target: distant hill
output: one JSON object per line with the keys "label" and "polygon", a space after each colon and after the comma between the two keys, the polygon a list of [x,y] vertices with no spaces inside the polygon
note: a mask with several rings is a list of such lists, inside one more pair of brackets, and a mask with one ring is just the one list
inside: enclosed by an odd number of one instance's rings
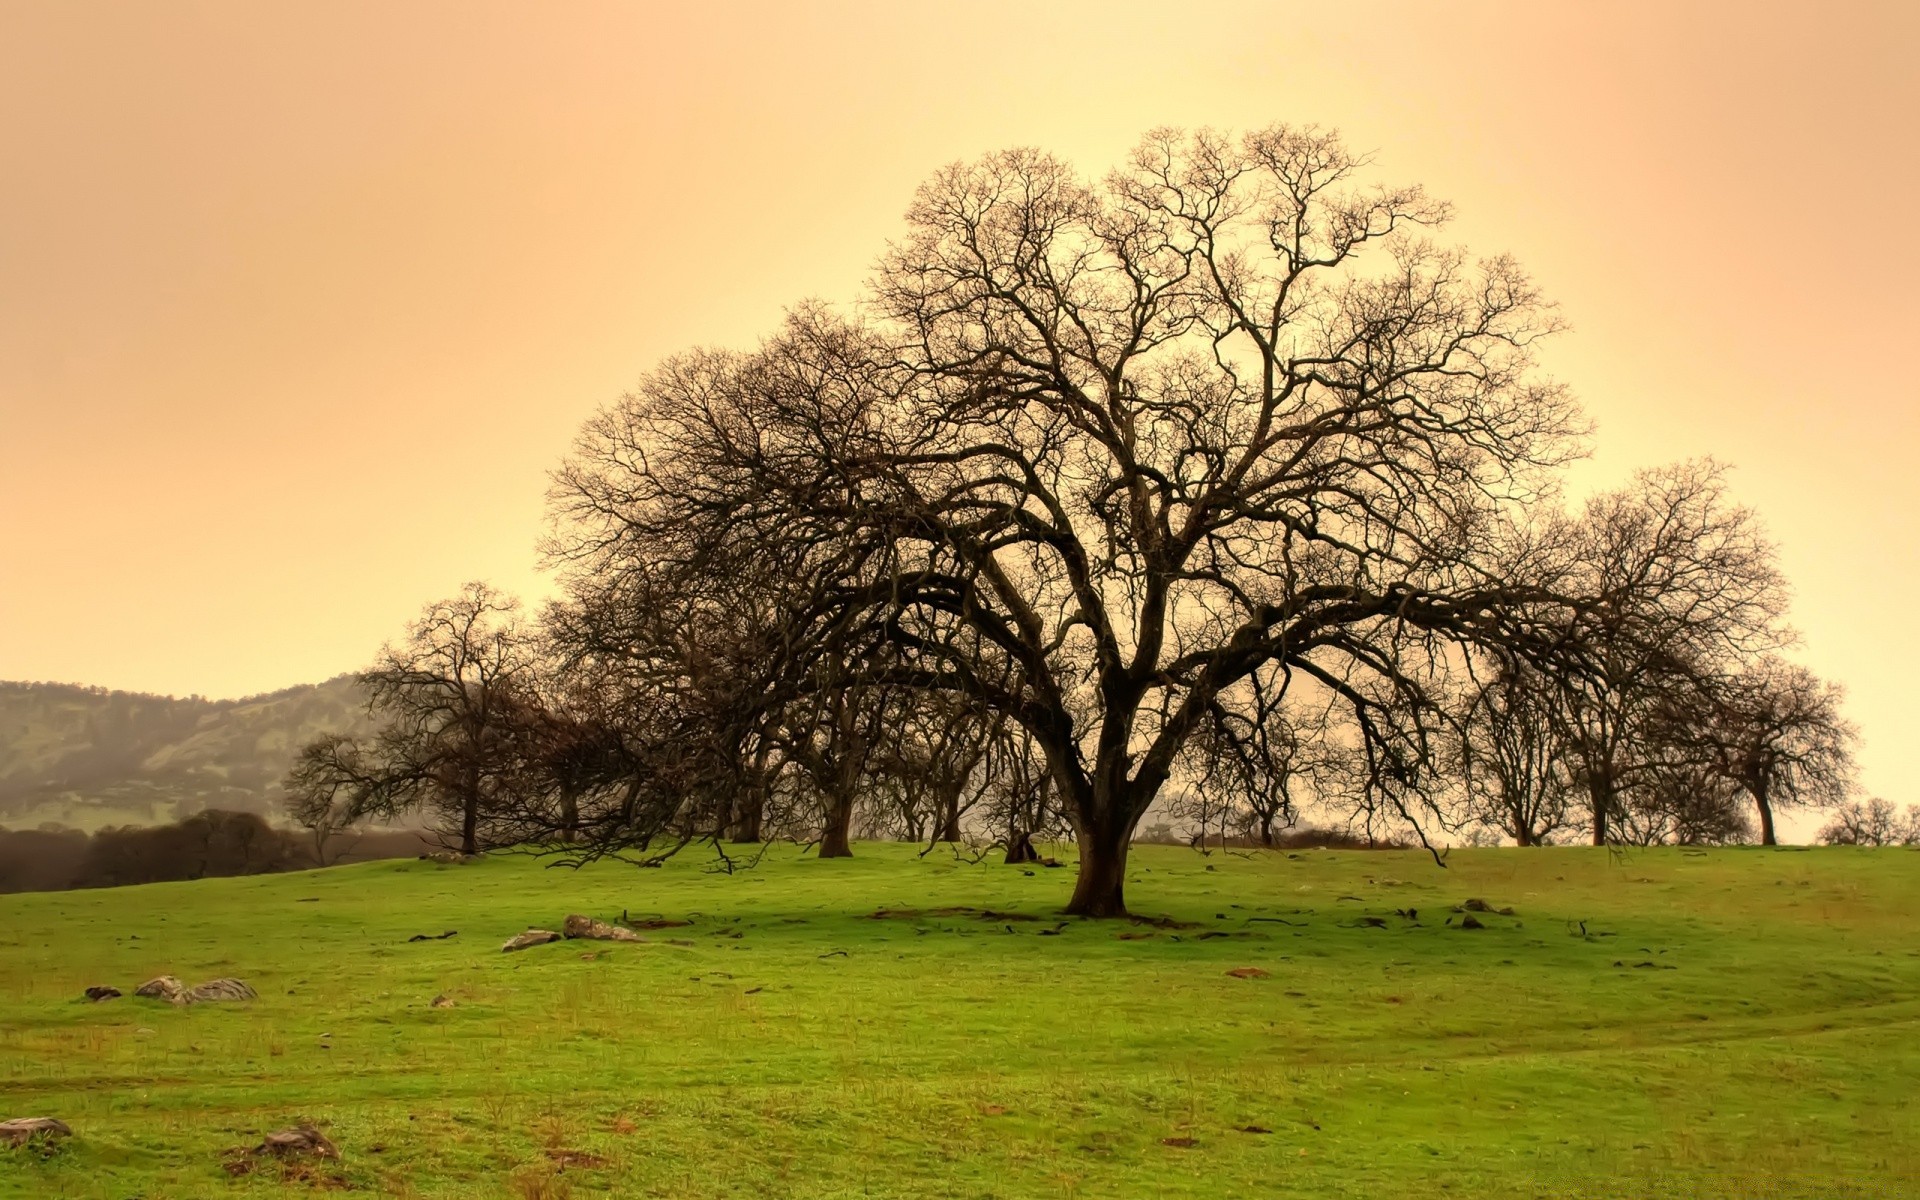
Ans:
{"label": "distant hill", "polygon": [[358,731],[367,725],[362,691],[350,675],[235,701],[169,697],[60,684],[0,682],[0,825],[22,830],[53,822],[90,830],[105,825],[164,823],[210,808],[255,812],[276,822],[284,818],[280,785],[299,747],[322,733]]}

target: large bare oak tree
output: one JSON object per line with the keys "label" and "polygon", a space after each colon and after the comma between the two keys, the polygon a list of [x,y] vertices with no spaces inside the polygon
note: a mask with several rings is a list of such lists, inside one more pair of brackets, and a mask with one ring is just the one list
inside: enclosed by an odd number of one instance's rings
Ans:
{"label": "large bare oak tree", "polygon": [[1480,261],[1433,240],[1448,211],[1416,188],[1381,187],[1333,134],[1279,126],[1244,135],[1153,133],[1123,167],[1094,184],[1045,154],[1014,150],[943,170],[922,188],[861,309],[847,316],[804,307],[755,354],[696,353],[671,362],[589,427],[555,488],[561,551],[587,586],[641,560],[697,566],[715,548],[775,547],[799,578],[785,649],[836,660],[841,682],[955,692],[1018,723],[1041,748],[1082,852],[1072,913],[1121,915],[1130,835],[1206,721],[1287,672],[1305,676],[1349,704],[1378,779],[1408,781],[1424,764],[1370,716],[1387,699],[1416,700],[1459,642],[1524,639],[1529,585],[1502,572],[1501,542],[1515,508],[1539,497],[1574,446],[1580,418],[1560,388],[1535,374],[1529,349],[1556,321],[1518,266],[1502,257]]}

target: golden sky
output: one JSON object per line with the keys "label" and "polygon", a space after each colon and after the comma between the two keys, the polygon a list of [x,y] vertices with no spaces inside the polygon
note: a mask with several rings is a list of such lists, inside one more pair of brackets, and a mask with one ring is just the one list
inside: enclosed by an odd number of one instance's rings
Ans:
{"label": "golden sky", "polygon": [[476,576],[539,595],[534,559],[545,479],[583,418],[663,356],[695,344],[748,345],[795,299],[853,293],[923,177],[942,163],[1010,145],[1040,145],[1101,172],[1152,125],[1321,123],[1377,154],[1383,180],[1420,182],[1458,206],[1454,235],[1477,250],[1516,253],[1573,325],[1547,355],[1601,426],[1587,482],[1611,482],[1635,467],[1709,452],[1737,465],[1737,490],[1764,513],[1795,586],[1805,662],[1850,686],[1869,788],[1920,802],[1911,598],[1920,588],[1920,384],[1908,363],[1920,331],[1920,5],[1747,3],[875,4],[118,3],[0,0],[0,676],[221,696],[267,690],[359,667],[424,604]]}

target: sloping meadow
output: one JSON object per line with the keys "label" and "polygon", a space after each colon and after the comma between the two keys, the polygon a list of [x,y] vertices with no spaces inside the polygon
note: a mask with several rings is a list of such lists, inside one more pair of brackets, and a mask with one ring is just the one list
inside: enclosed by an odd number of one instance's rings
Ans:
{"label": "sloping meadow", "polygon": [[[1214,853],[1136,846],[1127,887],[1135,922],[1061,918],[1073,871],[966,862],[947,851],[862,843],[851,860],[816,861],[785,845],[730,876],[691,852],[654,871],[609,864],[572,872],[508,854],[461,866],[414,861],[103,891],[0,898],[0,1117],[55,1116],[74,1136],[0,1151],[0,1196],[277,1195],[291,1183],[408,1196],[1637,1196],[1882,1196],[1920,1193],[1920,1123],[1909,1098],[1920,1069],[1920,853],[1904,850],[1458,850],[1443,869],[1419,852]],[[160,975],[248,981],[257,1000],[175,1006],[132,996],[135,985]],[[566,940],[502,954],[501,943],[529,927],[559,929],[570,912],[634,927],[643,942]],[[267,1133],[309,1121],[340,1149],[337,1161],[248,1157]],[[88,1002],[88,986],[117,986],[125,997]]]}

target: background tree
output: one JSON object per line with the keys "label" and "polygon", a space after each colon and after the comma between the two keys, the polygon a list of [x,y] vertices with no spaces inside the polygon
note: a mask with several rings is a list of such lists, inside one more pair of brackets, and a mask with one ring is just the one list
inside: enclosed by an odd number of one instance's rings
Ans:
{"label": "background tree", "polygon": [[1585,790],[1593,844],[1611,841],[1636,792],[1644,792],[1671,756],[1664,715],[1689,706],[1752,658],[1787,640],[1778,620],[1785,605],[1772,551],[1751,511],[1730,502],[1721,466],[1702,460],[1639,472],[1628,486],[1592,497],[1566,542],[1571,557],[1563,590],[1582,598],[1566,635],[1567,665],[1553,673],[1563,690],[1554,707],[1576,763],[1576,782]]}
{"label": "background tree", "polygon": [[1836,805],[1833,819],[1819,831],[1818,838],[1823,844],[1865,846],[1920,845],[1920,809],[1910,805],[1903,811],[1881,797],[1871,797],[1864,801],[1849,801]]}
{"label": "background tree", "polygon": [[1541,845],[1572,823],[1574,777],[1569,768],[1570,748],[1563,734],[1563,719],[1554,706],[1560,702],[1559,686],[1532,666],[1513,658],[1497,664],[1493,676],[1469,692],[1458,739],[1459,771],[1472,816],[1503,831],[1521,847]]}
{"label": "background tree", "polygon": [[1854,766],[1851,749],[1856,730],[1839,714],[1844,692],[1799,666],[1769,655],[1708,692],[1689,725],[1690,738],[1720,776],[1740,788],[1756,807],[1763,845],[1776,844],[1775,813],[1777,809],[1840,804],[1852,789]]}
{"label": "background tree", "polygon": [[537,662],[531,637],[520,625],[518,602],[483,583],[470,583],[457,596],[429,607],[402,642],[385,647],[374,667],[358,676],[379,730],[367,737],[327,736],[308,745],[297,758],[286,785],[294,819],[310,828],[343,828],[368,819],[388,820],[423,813],[448,846],[470,855],[499,840],[488,838],[483,827],[490,813],[506,810],[505,789],[518,770],[513,723],[527,710],[520,698],[530,687]]}

